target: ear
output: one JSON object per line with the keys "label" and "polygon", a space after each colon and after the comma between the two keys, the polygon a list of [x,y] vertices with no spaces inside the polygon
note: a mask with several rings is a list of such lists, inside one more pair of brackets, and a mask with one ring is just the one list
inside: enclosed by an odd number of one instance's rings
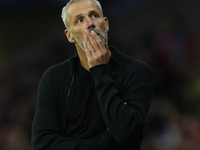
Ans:
{"label": "ear", "polygon": [[107,17],[104,17],[104,21],[106,28],[107,31],[109,31],[109,22]]}
{"label": "ear", "polygon": [[72,43],[76,42],[75,41],[75,40],[70,30],[67,29],[64,31],[66,36],[67,37],[69,42]]}

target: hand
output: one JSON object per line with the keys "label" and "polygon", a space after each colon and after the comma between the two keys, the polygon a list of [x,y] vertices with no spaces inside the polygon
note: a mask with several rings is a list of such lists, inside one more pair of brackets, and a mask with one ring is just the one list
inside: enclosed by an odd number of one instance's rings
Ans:
{"label": "hand", "polygon": [[111,53],[108,47],[108,44],[106,44],[106,48],[104,45],[102,41],[98,35],[93,31],[89,32],[87,30],[84,39],[85,37],[84,47],[85,49],[88,62],[89,69],[95,66],[103,64],[107,64],[108,63],[111,56]]}

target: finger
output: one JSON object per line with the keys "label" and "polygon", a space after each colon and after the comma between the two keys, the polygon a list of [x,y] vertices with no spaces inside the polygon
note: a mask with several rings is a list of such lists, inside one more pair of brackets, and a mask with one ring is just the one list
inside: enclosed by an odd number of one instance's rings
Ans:
{"label": "finger", "polygon": [[92,50],[90,43],[87,38],[87,36],[85,36],[85,39],[84,46],[86,50],[86,54],[88,58],[88,60],[90,60],[94,57],[95,51],[96,50]]}
{"label": "finger", "polygon": [[96,55],[100,55],[106,57],[108,60],[110,57],[110,51],[108,47],[108,46],[107,42],[105,46],[102,40],[99,36],[100,35],[98,35],[93,31],[91,31],[91,34],[96,41],[99,47],[99,49],[96,54]]}
{"label": "finger", "polygon": [[102,50],[105,48],[105,47],[101,38],[93,31],[91,31],[91,35],[96,43],[99,49]]}
{"label": "finger", "polygon": [[86,45],[87,47],[92,56],[95,56],[96,52],[96,49],[94,48],[89,40],[89,39],[86,35],[86,41],[85,39]]}
{"label": "finger", "polygon": [[100,49],[100,48],[96,40],[98,40],[94,38],[92,34],[94,31],[91,31],[91,33],[87,32],[87,36],[89,41],[90,41],[91,46],[98,52]]}
{"label": "finger", "polygon": [[84,45],[85,51],[87,56],[91,56],[90,50],[87,45],[86,42],[87,44],[87,38],[85,34],[84,36],[84,40],[85,38]]}

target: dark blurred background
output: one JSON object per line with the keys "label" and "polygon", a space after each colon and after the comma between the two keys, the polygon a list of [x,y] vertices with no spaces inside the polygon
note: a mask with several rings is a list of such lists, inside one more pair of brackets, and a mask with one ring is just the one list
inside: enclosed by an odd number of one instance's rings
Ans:
{"label": "dark blurred background", "polygon": [[[109,41],[110,45],[116,46],[118,50],[137,59],[142,60],[150,65],[154,71],[156,80],[153,98],[146,124],[146,129],[144,133],[144,139],[142,143],[142,150],[200,150],[200,20],[199,16],[200,12],[200,0],[125,0],[100,0],[104,11],[104,15],[108,17],[110,22]],[[62,7],[66,4],[66,0],[0,0],[0,150],[30,150],[31,125],[35,109],[38,85],[42,75],[49,66],[63,61],[77,53],[74,45],[69,43],[64,34],[64,26],[60,17]]]}

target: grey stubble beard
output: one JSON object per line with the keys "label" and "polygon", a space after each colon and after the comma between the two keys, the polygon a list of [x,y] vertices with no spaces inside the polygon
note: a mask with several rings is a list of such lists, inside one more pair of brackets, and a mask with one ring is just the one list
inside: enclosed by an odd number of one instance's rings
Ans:
{"label": "grey stubble beard", "polygon": [[[102,41],[104,45],[105,47],[108,41],[108,36],[107,32],[104,33],[97,29],[93,28],[89,29],[89,32],[94,31],[99,37]],[[85,53],[85,50],[84,45],[82,40],[77,37],[72,33],[73,36],[77,43],[81,48]]]}

